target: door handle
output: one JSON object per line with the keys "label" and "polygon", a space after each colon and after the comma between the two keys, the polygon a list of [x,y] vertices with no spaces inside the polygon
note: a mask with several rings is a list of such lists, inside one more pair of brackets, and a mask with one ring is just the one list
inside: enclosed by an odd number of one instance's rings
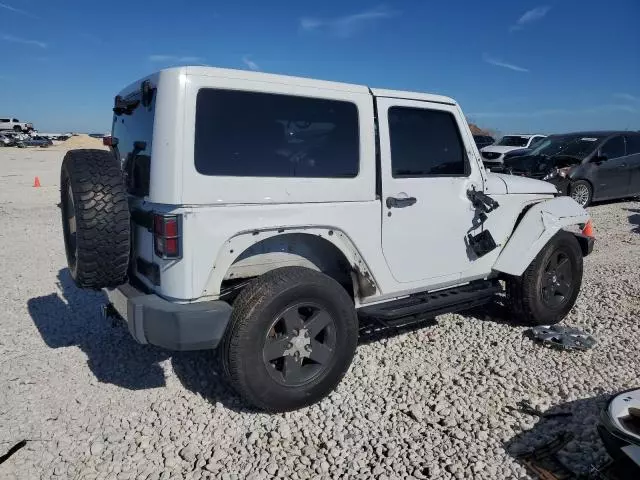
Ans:
{"label": "door handle", "polygon": [[626,168],[627,166],[627,164],[621,164],[617,167],[620,168]]}
{"label": "door handle", "polygon": [[389,208],[402,208],[414,205],[417,201],[416,197],[401,198],[391,197],[387,197],[386,202],[386,206]]}

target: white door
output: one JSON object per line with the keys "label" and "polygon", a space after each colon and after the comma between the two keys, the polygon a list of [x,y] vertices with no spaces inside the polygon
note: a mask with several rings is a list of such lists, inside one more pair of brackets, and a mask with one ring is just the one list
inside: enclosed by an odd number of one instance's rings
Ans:
{"label": "white door", "polygon": [[456,106],[430,102],[385,98],[377,98],[379,122],[383,215],[382,243],[384,256],[395,279],[400,282],[411,282],[437,278],[443,282],[453,281],[471,267],[473,256],[467,252],[466,235],[471,228],[475,212],[466,192],[473,187],[479,190],[483,189],[482,177],[465,128],[458,123],[462,113]]}

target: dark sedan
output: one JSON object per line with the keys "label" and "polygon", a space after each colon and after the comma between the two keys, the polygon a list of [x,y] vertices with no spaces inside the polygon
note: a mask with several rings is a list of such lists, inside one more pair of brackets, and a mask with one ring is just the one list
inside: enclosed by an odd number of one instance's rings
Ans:
{"label": "dark sedan", "polygon": [[587,206],[593,201],[622,198],[640,194],[640,133],[627,131],[597,131],[548,136],[530,154],[505,160],[504,171],[516,175],[521,175],[548,181],[556,185],[561,193],[569,195],[582,206]]}
{"label": "dark sedan", "polygon": [[40,136],[34,136],[26,139],[16,141],[16,146],[20,148],[31,147],[37,147],[46,148],[53,145],[53,142],[48,138]]}

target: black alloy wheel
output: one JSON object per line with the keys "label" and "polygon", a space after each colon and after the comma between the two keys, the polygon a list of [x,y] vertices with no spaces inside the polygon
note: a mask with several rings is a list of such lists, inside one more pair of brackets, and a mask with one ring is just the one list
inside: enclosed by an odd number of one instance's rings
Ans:
{"label": "black alloy wheel", "polygon": [[303,385],[320,375],[328,368],[336,347],[336,332],[335,323],[330,314],[322,307],[316,304],[303,302],[288,308],[277,316],[268,332],[263,349],[263,360],[271,377],[278,383],[285,386],[292,387]]}

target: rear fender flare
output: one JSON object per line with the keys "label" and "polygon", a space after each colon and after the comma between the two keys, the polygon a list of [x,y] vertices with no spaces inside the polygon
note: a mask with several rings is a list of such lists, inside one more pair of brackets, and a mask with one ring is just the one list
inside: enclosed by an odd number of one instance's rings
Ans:
{"label": "rear fender flare", "polygon": [[359,285],[359,296],[368,296],[380,291],[379,287],[376,282],[370,269],[350,238],[341,230],[331,227],[288,227],[283,228],[271,228],[239,233],[227,240],[219,252],[203,293],[207,297],[219,297],[222,283],[227,273],[236,260],[240,257],[242,253],[251,247],[269,238],[281,236],[285,237],[290,234],[297,234],[316,235],[333,244],[342,254],[349,264],[353,275]]}
{"label": "rear fender flare", "polygon": [[558,197],[553,199],[540,202],[530,208],[516,227],[499,256],[493,267],[493,270],[515,276],[520,276],[554,235],[563,228],[584,224],[590,219],[589,213],[569,197]]}

